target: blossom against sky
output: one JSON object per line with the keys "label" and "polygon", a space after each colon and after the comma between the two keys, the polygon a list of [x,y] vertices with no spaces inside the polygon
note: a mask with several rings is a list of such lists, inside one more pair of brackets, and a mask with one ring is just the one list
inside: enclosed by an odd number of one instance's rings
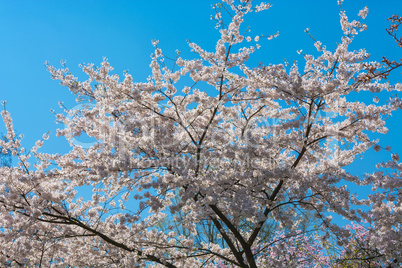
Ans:
{"label": "blossom against sky", "polygon": [[[174,56],[177,48],[185,58],[194,57],[187,45],[188,40],[195,42],[205,49],[213,51],[218,34],[210,17],[213,12],[210,6],[216,2],[208,0],[198,1],[131,1],[127,0],[117,1],[94,0],[84,1],[33,1],[29,0],[13,1],[0,0],[0,47],[2,64],[0,66],[0,100],[7,100],[7,109],[12,115],[16,130],[25,136],[23,144],[29,148],[48,131],[52,133],[43,150],[51,153],[69,150],[64,139],[55,137],[56,129],[63,126],[55,125],[55,117],[51,110],[61,111],[57,102],[62,101],[66,107],[70,108],[75,106],[74,98],[67,89],[62,87],[55,81],[51,80],[44,64],[47,60],[52,65],[59,66],[59,61],[64,60],[74,75],[82,78],[86,77],[77,66],[83,63],[101,64],[102,57],[107,57],[115,68],[114,72],[123,77],[123,71],[127,70],[132,74],[135,81],[145,81],[150,72],[150,55],[153,51],[151,41],[157,39],[165,54]],[[340,41],[341,28],[339,22],[339,8],[336,0],[318,1],[274,0],[270,10],[250,16],[244,25],[250,25],[251,35],[263,34],[267,36],[279,32],[279,37],[269,41],[265,38],[260,38],[261,48],[250,58],[249,65],[254,66],[261,62],[265,64],[280,63],[285,59],[290,63],[304,60],[296,51],[301,49],[309,53],[315,53],[314,42],[304,31],[307,27],[313,37],[329,48],[334,48]],[[385,31],[388,24],[386,19],[396,13],[402,14],[402,2],[397,0],[376,1],[372,0],[345,0],[343,7],[349,17],[356,19],[358,11],[367,5],[369,13],[365,22],[368,26],[368,30],[359,35],[353,45],[357,49],[365,47],[376,61],[386,54],[391,59],[402,59],[402,49],[398,48]],[[399,140],[402,129],[397,113],[388,122],[390,131],[386,138],[382,138],[384,145],[393,145],[393,149],[402,153],[402,144]],[[391,76],[392,82],[401,81],[401,74],[399,70]]]}

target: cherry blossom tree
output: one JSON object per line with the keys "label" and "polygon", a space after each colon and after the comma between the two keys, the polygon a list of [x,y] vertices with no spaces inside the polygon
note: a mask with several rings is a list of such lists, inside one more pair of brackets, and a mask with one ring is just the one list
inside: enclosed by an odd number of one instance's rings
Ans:
{"label": "cherry blossom tree", "polygon": [[[60,69],[47,65],[51,76],[89,105],[57,115],[57,120],[66,127],[58,130],[57,135],[65,137],[72,145],[69,153],[51,155],[38,151],[49,135],[44,135],[28,153],[21,145],[21,136],[15,136],[10,113],[5,109],[1,112],[7,133],[6,140],[0,140],[0,146],[11,153],[20,163],[11,167],[0,167],[0,261],[3,265],[18,266],[91,267],[262,267],[294,267],[312,264],[323,267],[367,263],[388,265],[402,260],[401,208],[402,167],[397,154],[390,152],[390,160],[378,164],[378,171],[362,176],[351,175],[345,168],[369,148],[390,150],[372,137],[372,133],[387,133],[386,118],[401,107],[401,100],[395,95],[384,100],[380,92],[402,90],[401,84],[390,84],[386,79],[389,72],[401,66],[400,62],[387,61],[379,62],[369,60],[370,55],[364,50],[350,50],[350,44],[366,26],[362,21],[368,13],[367,7],[358,13],[360,19],[350,21],[341,8],[340,19],[343,35],[333,52],[319,41],[314,41],[317,52],[312,55],[302,53],[304,66],[281,64],[260,65],[253,68],[246,65],[250,55],[258,49],[261,36],[249,36],[242,23],[249,13],[267,10],[271,5],[243,0],[237,3],[226,0],[215,6],[213,19],[220,34],[215,51],[209,52],[194,43],[188,43],[197,58],[184,60],[178,53],[172,69],[165,66],[168,59],[154,40],[155,51],[150,64],[153,73],[146,82],[135,82],[128,72],[121,81],[105,57],[99,68],[91,64],[81,66],[89,79],[81,82],[63,65]],[[334,214],[361,224],[357,233],[331,219]],[[98,141],[87,149],[74,144],[74,137],[85,134]],[[366,198],[350,192],[349,185],[359,188],[372,186],[372,193]],[[352,101],[348,96],[364,92],[373,94],[373,101]],[[94,195],[83,198],[83,190],[91,188]]]}

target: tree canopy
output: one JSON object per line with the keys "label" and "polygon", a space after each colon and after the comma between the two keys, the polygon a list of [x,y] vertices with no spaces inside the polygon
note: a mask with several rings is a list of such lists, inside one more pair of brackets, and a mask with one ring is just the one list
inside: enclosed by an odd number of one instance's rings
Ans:
{"label": "tree canopy", "polygon": [[[317,52],[310,55],[301,51],[302,63],[262,64],[254,67],[246,65],[250,55],[260,48],[261,35],[251,36],[243,23],[249,13],[265,11],[271,4],[224,0],[215,6],[213,18],[220,35],[215,51],[209,52],[191,41],[189,45],[196,59],[183,59],[178,51],[175,57],[165,56],[156,40],[150,66],[152,74],[146,82],[135,82],[127,71],[121,80],[105,57],[99,67],[92,64],[81,65],[88,78],[83,82],[73,75],[65,65],[60,68],[47,65],[50,75],[77,96],[80,107],[55,116],[65,126],[56,133],[70,141],[71,149],[67,154],[46,154],[39,150],[47,138],[47,133],[28,151],[21,146],[22,136],[15,136],[10,113],[4,108],[1,113],[7,133],[0,146],[17,160],[15,165],[0,167],[0,262],[12,266],[97,267],[313,267],[373,267],[397,265],[401,261],[402,183],[399,156],[388,147],[382,148],[372,133],[387,133],[386,119],[402,106],[400,98],[395,94],[385,99],[376,93],[402,91],[402,84],[391,84],[387,79],[389,73],[402,65],[400,61],[384,58],[381,62],[371,61],[368,51],[350,49],[351,43],[366,26],[363,21],[369,11],[367,7],[361,10],[357,20],[349,20],[344,10],[340,8],[340,22],[343,34],[335,49],[330,51],[319,41],[313,42]],[[356,158],[370,148],[389,151],[390,160],[378,163],[377,171],[360,176],[350,174],[346,169]],[[388,32],[400,46],[402,41],[396,33],[402,20],[395,14]],[[88,148],[74,144],[74,136],[87,135],[98,141]],[[367,197],[350,191],[351,185],[356,189],[373,189]],[[352,97],[362,91],[375,98],[359,101]],[[83,198],[81,189],[92,189],[93,195],[89,198]],[[335,217],[340,216],[351,222],[348,226],[343,226]]]}

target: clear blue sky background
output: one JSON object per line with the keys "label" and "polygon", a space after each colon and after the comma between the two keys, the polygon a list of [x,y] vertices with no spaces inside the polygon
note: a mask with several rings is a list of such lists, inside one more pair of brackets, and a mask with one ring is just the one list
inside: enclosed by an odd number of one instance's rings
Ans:
{"label": "clear blue sky background", "polygon": [[[105,55],[115,68],[115,73],[122,76],[123,70],[129,70],[136,81],[144,81],[150,73],[150,55],[153,51],[151,39],[160,39],[159,45],[167,55],[173,55],[176,49],[182,51],[184,57],[194,57],[189,51],[187,44],[188,39],[197,43],[208,50],[214,50],[218,35],[213,22],[208,18],[212,12],[211,5],[214,1],[206,0],[200,1],[178,0],[174,1],[156,0],[152,1],[60,0],[55,1],[45,0],[0,0],[0,100],[8,100],[7,108],[12,114],[16,130],[25,135],[23,145],[29,148],[48,130],[52,133],[52,138],[44,145],[44,151],[53,153],[68,151],[67,143],[61,138],[55,138],[55,131],[59,126],[55,124],[55,116],[49,111],[53,109],[58,110],[58,101],[63,101],[67,107],[74,107],[74,97],[56,81],[51,80],[44,64],[48,60],[52,65],[59,66],[60,60],[66,60],[68,66],[77,77],[85,78],[78,67],[80,63],[95,63],[97,66]],[[285,57],[291,63],[295,60],[303,60],[295,51],[299,49],[314,53],[313,41],[303,31],[308,27],[313,36],[331,49],[340,41],[341,31],[339,20],[339,8],[335,0],[272,0],[273,7],[268,11],[256,14],[248,18],[244,25],[251,26],[252,34],[262,34],[269,35],[279,31],[279,38],[269,41],[261,41],[262,48],[250,58],[250,65],[255,66],[257,62],[270,63],[281,63]],[[366,5],[370,11],[366,20],[369,30],[361,34],[353,45],[356,50],[364,46],[378,61],[384,54],[394,60],[402,58],[402,51],[386,33],[387,18],[396,13],[402,14],[402,0],[346,0],[343,6],[349,18],[357,18],[358,11]],[[398,113],[387,122],[390,130],[388,137],[381,137],[383,146],[393,145],[393,151],[402,154],[401,127],[402,113]],[[384,153],[375,154],[371,152],[366,158],[355,165],[356,170],[373,168],[368,160],[373,161],[388,155]],[[401,69],[391,77],[392,82],[401,81]],[[4,131],[4,126],[0,123],[0,131]]]}

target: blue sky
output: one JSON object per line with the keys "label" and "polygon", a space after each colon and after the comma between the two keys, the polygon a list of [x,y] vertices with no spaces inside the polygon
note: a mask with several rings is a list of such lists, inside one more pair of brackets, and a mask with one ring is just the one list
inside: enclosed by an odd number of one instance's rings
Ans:
{"label": "blue sky", "polygon": [[[213,50],[218,36],[213,23],[209,18],[212,13],[211,5],[216,2],[211,0],[195,1],[182,0],[170,1],[136,1],[122,0],[118,1],[94,0],[79,1],[75,0],[66,1],[24,0],[16,1],[0,0],[0,51],[1,55],[0,74],[0,100],[7,100],[7,109],[11,112],[16,130],[25,136],[23,145],[29,148],[49,130],[53,137],[44,145],[44,151],[54,153],[68,150],[67,143],[61,138],[56,138],[54,134],[59,126],[55,124],[55,116],[49,111],[53,109],[58,110],[58,101],[63,101],[66,107],[74,107],[74,98],[66,88],[60,86],[57,81],[51,80],[44,64],[47,60],[51,65],[60,66],[60,60],[66,60],[67,65],[76,76],[86,78],[77,66],[81,63],[94,63],[98,65],[104,56],[108,58],[116,73],[122,76],[123,70],[129,70],[135,81],[144,81],[150,73],[150,54],[154,51],[151,42],[154,38],[160,40],[159,46],[166,55],[174,55],[176,48],[183,52],[183,57],[195,57],[188,51],[187,40],[192,40],[208,50]],[[252,66],[260,62],[265,64],[282,62],[285,57],[290,62],[303,59],[295,51],[301,49],[308,53],[314,53],[313,41],[304,32],[304,28],[310,28],[311,34],[329,48],[334,48],[340,40],[339,8],[335,0],[316,1],[310,0],[274,0],[270,10],[250,16],[245,22],[244,26],[251,26],[252,34],[273,34],[279,31],[278,39],[261,41],[262,48],[254,54],[250,61]],[[386,55],[392,59],[402,59],[402,51],[386,33],[387,18],[396,13],[402,14],[402,1],[394,0],[375,1],[371,0],[345,0],[343,7],[350,18],[357,18],[358,11],[366,5],[370,11],[366,20],[369,30],[359,35],[353,47],[357,49],[364,47],[377,60]],[[389,120],[389,136],[381,137],[384,145],[393,145],[393,151],[402,153],[402,142],[400,142],[402,113],[398,113]],[[401,81],[401,69],[391,76],[392,82]],[[376,159],[387,155],[383,153],[368,155],[368,159]],[[4,131],[4,127],[0,124],[0,131]]]}

